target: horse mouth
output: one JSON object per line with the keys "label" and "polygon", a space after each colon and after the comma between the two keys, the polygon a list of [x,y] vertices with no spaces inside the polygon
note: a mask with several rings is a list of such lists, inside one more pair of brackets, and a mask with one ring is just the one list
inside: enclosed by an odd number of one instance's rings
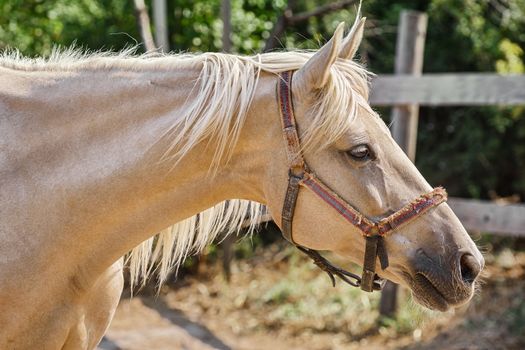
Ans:
{"label": "horse mouth", "polygon": [[417,302],[430,309],[444,312],[448,310],[451,305],[444,296],[441,292],[429,278],[423,273],[417,272],[414,277],[412,288],[411,287],[413,295]]}

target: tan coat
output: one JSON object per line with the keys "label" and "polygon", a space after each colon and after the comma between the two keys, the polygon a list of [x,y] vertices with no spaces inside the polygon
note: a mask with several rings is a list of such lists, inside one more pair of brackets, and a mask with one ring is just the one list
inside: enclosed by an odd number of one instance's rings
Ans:
{"label": "tan coat", "polygon": [[[366,78],[361,67],[347,60],[353,56],[362,35],[362,21],[357,21],[351,34],[343,40],[340,26],[331,41],[315,54],[285,53],[249,58],[212,54],[191,58],[171,57],[134,59],[94,57],[48,62],[21,62],[6,57],[0,64],[0,251],[0,349],[94,349],[112,318],[122,289],[122,256],[153,235],[227,199],[244,199],[265,204],[278,223],[287,181],[287,164],[275,94],[276,71],[297,69],[293,95],[299,131],[310,146],[304,151],[307,162],[320,178],[368,217],[385,216],[431,188],[393,140],[386,126],[366,103]],[[472,296],[473,284],[463,272],[482,269],[483,258],[449,207],[445,203],[386,239],[391,266],[379,275],[410,287],[419,303],[442,310],[465,303]],[[313,249],[333,251],[349,260],[361,263],[364,246],[360,233],[310,192],[300,193],[294,220],[294,241]],[[208,212],[208,231],[195,232],[190,220],[185,222],[188,230],[168,231],[166,243],[175,247],[160,259],[174,266],[188,250],[201,248],[215,235],[211,224],[223,215],[224,211]],[[227,221],[236,228],[247,212],[259,208],[240,203]],[[360,162],[348,156],[350,151],[365,144],[374,156]],[[142,261],[154,259],[151,250],[145,249]],[[205,109],[214,105],[213,113]]]}

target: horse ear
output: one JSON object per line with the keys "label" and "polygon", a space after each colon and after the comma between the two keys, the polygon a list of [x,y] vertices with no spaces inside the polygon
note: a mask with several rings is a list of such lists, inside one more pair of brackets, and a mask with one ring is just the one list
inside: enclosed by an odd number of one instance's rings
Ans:
{"label": "horse ear", "polygon": [[330,68],[337,58],[344,28],[344,23],[340,23],[337,27],[331,39],[322,47],[306,62],[304,66],[295,73],[293,82],[295,91],[308,92],[322,88],[328,81],[330,76]]}
{"label": "horse ear", "polygon": [[348,35],[345,38],[343,42],[341,50],[338,56],[343,59],[352,59],[356,53],[359,46],[362,40],[364,31],[364,25],[366,20],[366,16],[362,18],[357,18]]}

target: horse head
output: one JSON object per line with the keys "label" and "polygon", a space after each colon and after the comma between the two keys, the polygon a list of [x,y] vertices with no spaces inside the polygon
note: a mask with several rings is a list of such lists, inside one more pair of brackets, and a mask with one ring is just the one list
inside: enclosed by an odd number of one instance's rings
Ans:
{"label": "horse head", "polygon": [[[339,25],[332,38],[319,50],[310,56],[298,71],[281,74],[278,103],[282,116],[285,139],[282,161],[270,166],[269,176],[265,185],[267,202],[271,213],[292,242],[307,251],[329,251],[362,265],[369,251],[366,237],[380,237],[381,247],[374,246],[370,269],[378,275],[410,288],[416,300],[429,308],[444,311],[468,302],[473,294],[476,279],[484,265],[483,257],[450,207],[445,203],[446,195],[443,189],[433,190],[428,183],[394,140],[387,126],[368,104],[367,73],[362,67],[352,61],[363,35],[364,19],[358,19],[347,36],[343,38],[343,27]],[[389,262],[379,264],[377,249],[383,250]]]}

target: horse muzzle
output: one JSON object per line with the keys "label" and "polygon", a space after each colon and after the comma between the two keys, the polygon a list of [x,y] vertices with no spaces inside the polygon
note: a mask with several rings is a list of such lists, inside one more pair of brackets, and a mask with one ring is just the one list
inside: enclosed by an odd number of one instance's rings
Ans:
{"label": "horse muzzle", "polygon": [[461,251],[457,251],[446,256],[430,256],[427,252],[422,249],[418,249],[413,259],[413,271],[410,273],[403,273],[403,279],[412,291],[415,299],[422,305],[434,310],[445,311],[453,307],[458,307],[463,305],[470,301],[474,293],[476,281],[480,273],[484,266],[484,260],[482,256],[477,257],[469,252]]}

